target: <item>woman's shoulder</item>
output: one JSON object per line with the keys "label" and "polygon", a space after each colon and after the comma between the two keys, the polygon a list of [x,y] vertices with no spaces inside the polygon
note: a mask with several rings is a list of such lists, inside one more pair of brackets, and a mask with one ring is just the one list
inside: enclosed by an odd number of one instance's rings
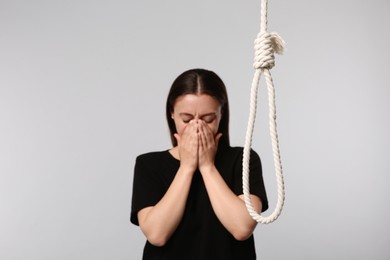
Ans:
{"label": "woman's shoulder", "polygon": [[163,150],[161,151],[153,151],[140,154],[136,157],[136,160],[139,161],[152,161],[161,160],[164,158],[166,158],[169,153],[169,151],[167,150]]}
{"label": "woman's shoulder", "polygon": [[[243,157],[244,147],[240,146],[233,146],[223,145],[221,148],[221,152],[229,155],[235,157]],[[256,151],[251,148],[250,152],[250,156],[254,156],[259,157]]]}

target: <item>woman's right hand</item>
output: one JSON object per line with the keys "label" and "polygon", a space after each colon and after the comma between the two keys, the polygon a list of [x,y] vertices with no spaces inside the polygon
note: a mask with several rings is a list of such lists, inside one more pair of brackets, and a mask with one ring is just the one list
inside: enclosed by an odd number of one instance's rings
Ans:
{"label": "woman's right hand", "polygon": [[157,204],[141,209],[138,213],[139,224],[148,241],[152,244],[159,247],[164,246],[168,241],[177,228],[181,221],[185,210],[186,204],[192,181],[193,175],[198,166],[198,148],[197,125],[194,121],[186,125],[183,131],[181,131],[180,135],[176,134],[174,135],[177,140],[178,145],[174,148],[174,152],[173,156],[180,159],[180,166],[173,180],[165,194]]}
{"label": "woman's right hand", "polygon": [[198,137],[198,124],[195,120],[191,120],[184,129],[181,135],[178,135],[176,132],[174,135],[177,141],[178,145],[179,154],[180,162],[180,167],[184,167],[186,169],[190,170],[194,173],[198,166],[198,148],[199,144]]}

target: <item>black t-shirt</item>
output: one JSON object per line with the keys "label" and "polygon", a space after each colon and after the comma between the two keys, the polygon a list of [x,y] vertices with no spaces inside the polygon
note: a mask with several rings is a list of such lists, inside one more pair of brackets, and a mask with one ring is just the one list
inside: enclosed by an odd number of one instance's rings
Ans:
{"label": "black t-shirt", "polygon": [[[144,249],[143,260],[161,259],[178,260],[245,260],[256,259],[254,240],[253,235],[245,241],[238,241],[225,229],[216,216],[212,208],[201,174],[198,170],[194,174],[183,217],[178,227],[165,245],[161,247],[154,246],[147,241]],[[139,225],[137,215],[140,210],[146,207],[153,206],[158,203],[167,191],[181,163],[167,151],[161,151],[144,154],[137,157],[135,165],[131,214],[130,220],[134,225]],[[243,147],[231,147],[220,144],[215,159],[215,166],[227,184],[235,194],[239,195],[243,194],[242,187],[242,163]],[[251,150],[250,161],[250,193],[259,197],[262,202],[262,212],[269,208],[262,176],[261,162],[258,154]]]}

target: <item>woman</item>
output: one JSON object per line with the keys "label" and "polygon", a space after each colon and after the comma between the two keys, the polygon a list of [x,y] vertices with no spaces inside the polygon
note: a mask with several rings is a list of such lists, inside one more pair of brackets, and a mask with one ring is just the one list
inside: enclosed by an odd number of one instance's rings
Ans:
{"label": "woman", "polygon": [[[131,222],[139,225],[147,240],[144,250],[143,259],[178,259],[182,260],[193,259],[205,260],[232,259],[246,260],[256,258],[253,233],[257,223],[249,216],[243,200],[242,181],[242,158],[243,148],[229,146],[229,107],[226,89],[223,82],[214,72],[202,69],[194,69],[182,73],[173,83],[168,96],[166,106],[166,114],[173,148],[169,150],[144,154],[137,157],[134,174]],[[255,152],[251,150],[250,171],[250,182],[251,200],[258,213],[264,211],[269,207],[263,183],[260,158]]]}

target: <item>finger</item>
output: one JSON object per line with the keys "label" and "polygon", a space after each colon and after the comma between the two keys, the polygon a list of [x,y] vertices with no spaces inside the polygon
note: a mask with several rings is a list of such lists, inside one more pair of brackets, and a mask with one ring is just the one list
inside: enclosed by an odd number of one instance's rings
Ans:
{"label": "finger", "polygon": [[204,131],[202,121],[199,122],[198,130],[198,134],[199,138],[202,143],[203,146],[205,143]]}
{"label": "finger", "polygon": [[194,122],[192,121],[187,125],[186,130],[187,137],[189,140],[193,140],[195,137],[197,130],[196,130],[197,128]]}
{"label": "finger", "polygon": [[222,136],[222,133],[218,133],[215,139],[216,144],[217,146]]}
{"label": "finger", "polygon": [[205,141],[207,145],[211,144],[215,144],[213,143],[215,142],[213,133],[209,126],[204,122],[202,122],[201,127],[205,140]]}
{"label": "finger", "polygon": [[180,136],[176,133],[174,133],[174,136],[179,146],[181,140]]}
{"label": "finger", "polygon": [[188,124],[187,124],[183,130],[182,136],[183,142],[190,142],[191,139],[194,134],[194,126],[192,121]]}
{"label": "finger", "polygon": [[209,129],[208,130],[204,124],[201,129],[201,134],[203,146],[203,149],[206,150],[213,149],[215,145],[215,141],[214,139],[213,134]]}
{"label": "finger", "polygon": [[189,133],[193,132],[193,130],[194,124],[192,119],[187,125],[186,123],[185,129],[184,127],[183,132]]}
{"label": "finger", "polygon": [[197,152],[198,146],[198,145],[197,126],[195,121],[191,120],[189,124],[186,127],[185,144],[182,145],[186,145],[188,149],[190,149],[193,153]]}
{"label": "finger", "polygon": [[198,134],[199,144],[199,148],[202,150],[204,150],[207,144],[207,141],[204,133],[202,128],[200,127],[199,133]]}

